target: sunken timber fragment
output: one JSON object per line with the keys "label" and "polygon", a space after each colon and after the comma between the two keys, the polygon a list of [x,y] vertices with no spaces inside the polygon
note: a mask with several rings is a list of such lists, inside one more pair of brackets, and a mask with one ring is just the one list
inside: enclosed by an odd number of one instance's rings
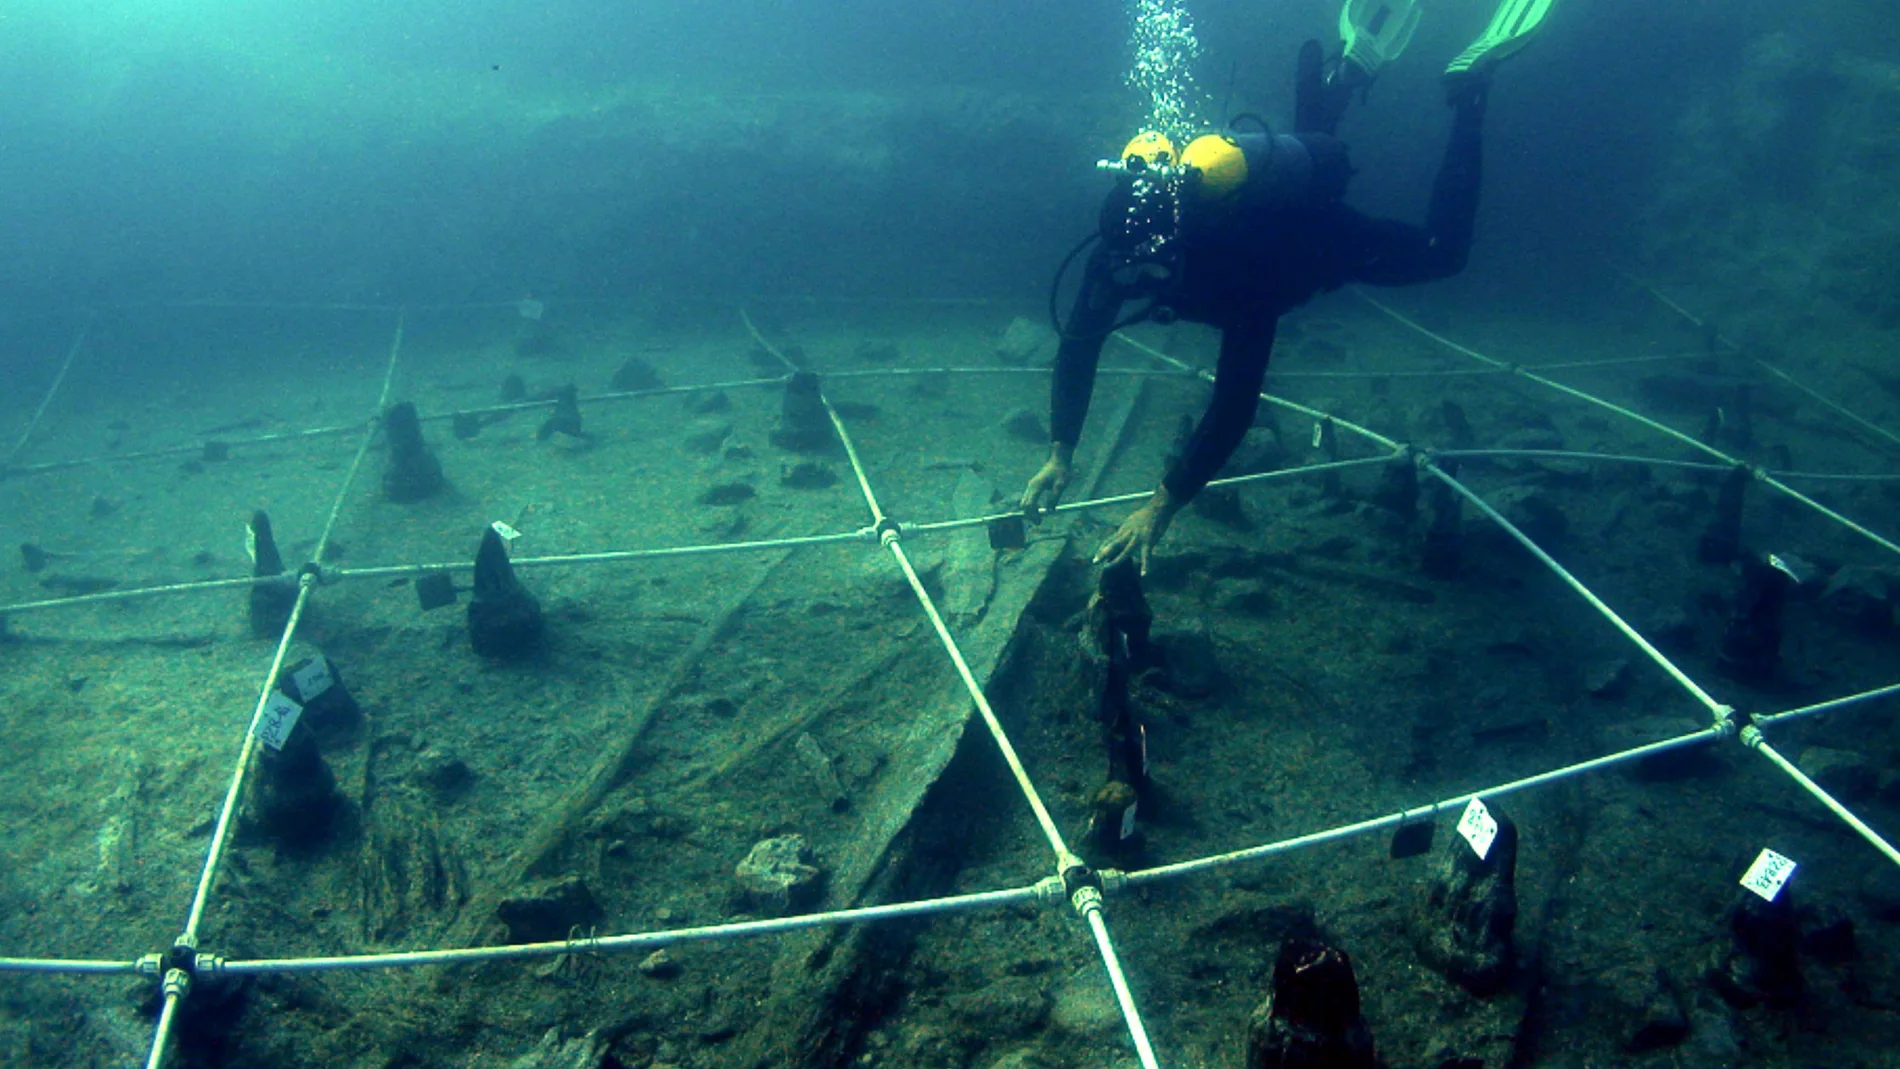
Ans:
{"label": "sunken timber fragment", "polygon": [[285,849],[303,851],[315,849],[331,839],[347,806],[331,770],[324,759],[314,732],[300,721],[292,729],[281,750],[260,747],[256,793],[251,811],[258,831]]}
{"label": "sunken timber fragment", "polygon": [[486,529],[476,558],[472,594],[468,610],[468,628],[472,648],[479,656],[503,660],[521,659],[538,652],[543,637],[544,619],[538,601],[520,582],[514,574],[505,542],[492,526]]}
{"label": "sunken timber fragment", "polygon": [[[1422,570],[1428,575],[1438,578],[1452,578],[1458,574],[1462,561],[1464,534],[1461,498],[1447,480],[1435,478],[1430,483],[1426,497],[1428,507],[1421,561]],[[1455,462],[1447,461],[1440,466],[1446,475],[1456,478]]]}
{"label": "sunken timber fragment", "polygon": [[383,477],[385,496],[390,501],[404,503],[424,500],[441,491],[446,483],[440,463],[425,444],[415,406],[410,402],[402,402],[390,407],[384,414],[383,429],[389,448],[388,464]]}
{"label": "sunken timber fragment", "polygon": [[1729,939],[1714,951],[1714,959],[1705,976],[1720,997],[1733,1008],[1746,1009],[1761,1005],[1777,1009],[1793,1009],[1805,1002],[1806,988],[1799,961],[1801,934],[1792,893],[1785,886],[1771,902],[1748,890],[1740,889],[1725,916]]}
{"label": "sunken timber fragment", "polygon": [[823,402],[820,377],[808,371],[797,371],[786,382],[779,422],[770,435],[771,442],[779,448],[802,453],[819,453],[832,449],[836,442],[835,432]]}
{"label": "sunken timber fragment", "polygon": [[260,510],[254,513],[249,525],[249,543],[252,549],[254,579],[267,581],[254,582],[249,591],[249,620],[253,636],[260,638],[278,638],[287,624],[298,595],[298,584],[295,577],[284,575],[285,568],[273,535],[271,522],[266,512]]}
{"label": "sunken timber fragment", "polygon": [[283,668],[276,681],[276,688],[303,707],[298,722],[300,728],[308,728],[322,746],[334,746],[349,741],[363,722],[363,710],[346,686],[339,667],[326,656],[319,654]]}
{"label": "sunken timber fragment", "polygon": [[570,383],[556,391],[554,413],[542,424],[537,433],[537,440],[546,441],[558,434],[585,442],[591,441],[591,436],[583,430],[581,413],[579,408],[577,387]]}
{"label": "sunken timber fragment", "polygon": [[1792,559],[1771,554],[1764,557],[1747,556],[1741,562],[1741,586],[1722,638],[1718,654],[1718,666],[1732,678],[1749,682],[1765,682],[1774,678],[1780,663],[1783,610],[1789,594],[1798,583],[1796,571],[1801,565]]}
{"label": "sunken timber fragment", "polygon": [[1345,951],[1311,939],[1291,938],[1282,945],[1274,967],[1268,997],[1250,1016],[1247,1043],[1247,1069],[1374,1069],[1378,1064],[1370,1030],[1362,1015],[1358,988],[1350,959]]}
{"label": "sunken timber fragment", "polygon": [[1515,965],[1514,926],[1517,910],[1514,869],[1519,835],[1513,821],[1492,803],[1486,804],[1498,827],[1483,858],[1463,836],[1450,836],[1416,922],[1417,948],[1422,961],[1481,998],[1501,991],[1512,977]]}
{"label": "sunken timber fragment", "polygon": [[1732,563],[1740,554],[1741,528],[1745,491],[1753,473],[1746,466],[1736,465],[1725,474],[1718,492],[1714,515],[1698,542],[1698,559],[1705,563],[1723,565]]}

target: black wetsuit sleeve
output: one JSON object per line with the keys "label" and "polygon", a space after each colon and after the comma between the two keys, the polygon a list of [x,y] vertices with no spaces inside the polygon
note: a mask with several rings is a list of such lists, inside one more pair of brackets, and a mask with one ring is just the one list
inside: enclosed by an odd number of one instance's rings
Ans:
{"label": "black wetsuit sleeve", "polygon": [[1393,220],[1374,219],[1345,208],[1341,226],[1346,280],[1384,286],[1403,285],[1445,278],[1460,272],[1467,262],[1472,241],[1482,173],[1482,120],[1486,102],[1481,90],[1455,101],[1452,131],[1433,188],[1424,228]]}
{"label": "black wetsuit sleeve", "polygon": [[1088,260],[1081,287],[1059,344],[1052,381],[1050,426],[1052,442],[1073,447],[1078,443],[1088,412],[1101,350],[1123,302],[1110,281],[1107,257],[1099,251]]}
{"label": "black wetsuit sleeve", "polygon": [[1177,465],[1164,476],[1163,484],[1176,504],[1185,504],[1218,474],[1253,424],[1276,332],[1277,317],[1260,317],[1224,328],[1212,398]]}

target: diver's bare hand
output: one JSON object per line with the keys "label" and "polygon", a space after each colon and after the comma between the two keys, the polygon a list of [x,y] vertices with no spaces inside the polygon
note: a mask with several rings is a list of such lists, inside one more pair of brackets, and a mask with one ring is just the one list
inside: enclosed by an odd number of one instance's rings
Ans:
{"label": "diver's bare hand", "polygon": [[1178,507],[1165,487],[1157,489],[1150,500],[1124,520],[1115,533],[1102,545],[1093,558],[1093,563],[1112,566],[1133,555],[1142,575],[1146,576],[1152,551],[1164,536]]}
{"label": "diver's bare hand", "polygon": [[1052,445],[1049,457],[1037,474],[1030,479],[1021,498],[1020,506],[1029,522],[1040,522],[1042,511],[1054,508],[1060,501],[1062,494],[1071,478],[1073,446],[1057,443]]}

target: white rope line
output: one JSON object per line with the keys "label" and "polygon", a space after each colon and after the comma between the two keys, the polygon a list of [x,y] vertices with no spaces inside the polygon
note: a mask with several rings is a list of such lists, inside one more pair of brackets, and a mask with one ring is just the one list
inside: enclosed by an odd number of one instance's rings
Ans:
{"label": "white rope line", "polygon": [[1867,702],[1889,697],[1900,697],[1900,684],[1893,684],[1860,693],[1774,714],[1754,717],[1756,724],[1769,725],[1784,721],[1824,714]]}
{"label": "white rope line", "polygon": [[[1900,445],[1900,436],[1867,419],[1802,383],[1785,371],[1750,353],[1739,343],[1718,332],[1711,332],[1712,340],[1740,354],[1746,355],[1755,364],[1836,413],[1893,444]],[[1710,324],[1706,319],[1697,316],[1649,282],[1627,271],[1619,271],[1624,278],[1676,313],[1699,331],[1710,331]]]}
{"label": "white rope line", "polygon": [[[24,476],[112,463],[125,463],[202,453],[207,446],[214,443],[233,449],[320,437],[342,436],[360,430],[362,423],[349,423],[229,439],[202,438],[193,442],[128,453],[104,454],[4,468],[0,476]],[[616,401],[783,384],[784,378],[780,376],[630,391],[614,391],[578,397],[576,402],[589,405]],[[535,400],[491,405],[418,415],[419,421],[425,423],[444,422],[463,417],[505,414],[551,407],[558,402],[553,397]]]}
{"label": "white rope line", "polygon": [[1030,887],[959,895],[927,900],[664,931],[512,945],[321,957],[221,962],[216,972],[232,976],[348,971],[480,963],[553,957],[575,953],[623,953],[684,943],[725,941],[788,933],[814,928],[970,912],[1036,902],[1046,894],[1043,883]]}
{"label": "white rope line", "polygon": [[1506,783],[1483,790],[1470,792],[1404,811],[1249,848],[1128,873],[1125,878],[1130,886],[1158,882],[1257,860],[1315,845],[1346,839],[1454,811],[1475,798],[1495,798],[1594,771],[1650,757],[1721,738],[1722,730],[1711,727]]}
{"label": "white rope line", "polygon": [[1426,471],[1443,482],[1487,516],[1581,597],[1710,712],[1719,717],[1728,712],[1728,707],[1715,699],[1629,624],[1605,602],[1486,501],[1436,464],[1428,461],[1424,466]]}
{"label": "white rope line", "polygon": [[83,347],[91,329],[93,318],[89,312],[86,320],[68,349],[61,366],[48,390],[43,396],[25,429],[9,453],[4,467],[10,467],[25,448],[41,421],[50,404],[60,389],[78,354]]}
{"label": "white rope line", "polygon": [[[1528,379],[1582,401],[1616,413],[1673,438],[1727,465],[1748,466],[1742,461],[1683,432],[1629,409],[1551,379],[1517,368],[1517,373]],[[1894,553],[1900,553],[1900,545],[1851,520],[1757,469],[1758,480]],[[1510,366],[1431,331],[1360,290],[1354,289],[1355,294],[1364,301],[1403,325],[1446,347],[1493,366]]]}
{"label": "white rope line", "polygon": [[[196,950],[199,932],[229,840],[258,747],[257,726],[261,722],[317,580],[314,574],[307,572],[299,576],[297,593],[259,692],[221,809],[182,933],[175,944]],[[406,315],[399,314],[379,397],[377,416],[373,418],[336,494],[313,557],[319,561],[381,421],[381,412],[388,398],[402,344]],[[166,976],[164,1007],[154,1032],[147,1069],[160,1069],[165,1058],[177,1006],[188,993],[189,978]]]}
{"label": "white rope line", "polygon": [[[1084,864],[1071,852],[986,695],[904,549],[901,540],[901,528],[890,524],[873,491],[847,428],[821,390],[820,399],[845,450],[881,540],[900,567],[918,603],[930,623],[1054,853],[1057,878]],[[1133,1000],[1101,912],[1099,893],[1085,904],[1079,891],[1073,905],[1086,917],[1106,971],[1117,996],[1118,1005],[1144,1069],[1159,1069],[1140,1012]],[[742,308],[740,317],[756,342],[792,370],[793,364],[762,335]]]}
{"label": "white rope line", "polygon": [[1743,744],[1767,757],[1799,786],[1894,863],[1900,866],[1900,851],[1856,815],[1842,805],[1829,793],[1773,748],[1762,736],[1759,730],[1751,727],[1743,729]]}

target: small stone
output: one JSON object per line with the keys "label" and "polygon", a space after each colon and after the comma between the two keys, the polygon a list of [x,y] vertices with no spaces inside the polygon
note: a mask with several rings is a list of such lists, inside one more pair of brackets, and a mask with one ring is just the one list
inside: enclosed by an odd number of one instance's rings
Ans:
{"label": "small stone", "polygon": [[1810,747],[1802,752],[1796,763],[1798,768],[1831,794],[1842,801],[1862,801],[1873,795],[1878,784],[1878,773],[1865,757],[1853,751],[1824,747]]}
{"label": "small stone", "polygon": [[873,364],[888,365],[897,363],[901,356],[901,350],[897,343],[887,340],[865,340],[854,347],[854,357],[861,362]]}
{"label": "small stone", "polygon": [[701,505],[716,506],[726,506],[738,504],[756,497],[756,492],[750,484],[739,482],[716,485],[699,495],[698,501]]}
{"label": "small stone", "polygon": [[612,376],[611,385],[615,391],[640,391],[661,389],[664,385],[654,368],[643,359],[637,356],[629,356]]}
{"label": "small stone", "polygon": [[552,942],[566,939],[575,928],[587,929],[598,923],[605,915],[582,880],[570,877],[544,884],[535,890],[503,900],[496,909],[497,917],[507,926],[510,943]]}
{"label": "small stone", "polygon": [[1265,617],[1271,613],[1273,605],[1269,586],[1265,581],[1255,579],[1229,578],[1217,581],[1214,585],[1211,600],[1217,609],[1254,617]]}
{"label": "small stone", "polygon": [[1866,633],[1877,634],[1890,630],[1895,622],[1896,592],[1900,592],[1900,580],[1889,570],[1849,564],[1836,572],[1825,588],[1821,598],[1823,606],[1836,616]]}
{"label": "small stone", "polygon": [[1863,904],[1874,918],[1889,923],[1900,922],[1900,867],[1885,864],[1870,867],[1860,881],[1859,896]]}
{"label": "small stone", "polygon": [[1648,633],[1658,646],[1667,652],[1682,653],[1689,652],[1695,647],[1697,638],[1695,622],[1687,612],[1679,609],[1664,610],[1656,616]]}
{"label": "small stone", "polygon": [[1857,958],[1859,953],[1853,920],[1843,912],[1831,907],[1823,907],[1803,932],[1801,946],[1802,953],[1815,960],[1832,965],[1845,964]]}
{"label": "small stone", "polygon": [[825,872],[809,863],[810,849],[803,835],[791,834],[757,842],[734,870],[745,908],[769,916],[781,916],[804,908],[816,900],[822,890]]}
{"label": "small stone", "polygon": [[1211,487],[1203,490],[1192,499],[1191,506],[1197,514],[1213,522],[1238,531],[1249,531],[1253,529],[1252,521],[1246,512],[1241,496],[1237,490],[1231,487]]}
{"label": "small stone", "polygon": [[790,489],[805,490],[825,489],[836,485],[838,477],[835,471],[825,464],[809,461],[804,461],[781,469],[780,484]]}
{"label": "small stone", "polygon": [[1567,531],[1567,516],[1544,492],[1530,487],[1512,486],[1499,491],[1491,497],[1490,503],[1502,515],[1534,542],[1545,548],[1562,538]]}
{"label": "small stone", "polygon": [[654,951],[643,959],[637,966],[641,974],[658,979],[669,979],[680,975],[681,968],[677,961],[671,957],[667,950],[663,948]]}
{"label": "small stone", "polygon": [[1624,1042],[1625,1049],[1634,1054],[1680,1044],[1689,1035],[1690,1023],[1680,994],[1665,972],[1657,968],[1641,982],[1625,986],[1613,984],[1613,989],[1633,1012],[1629,1016]]}
{"label": "small stone", "polygon": [[703,420],[695,423],[690,429],[684,441],[685,447],[690,451],[701,455],[710,456],[718,453],[732,433],[734,427],[729,421],[717,420]]}
{"label": "small stone", "polygon": [[461,758],[441,751],[431,750],[423,753],[419,761],[418,779],[439,795],[452,797],[465,791],[473,782],[474,774],[470,767]]}
{"label": "small stone", "polygon": [[1027,408],[1020,408],[1012,411],[1001,421],[1000,426],[1014,437],[1038,444],[1047,444],[1051,438],[1039,415]]}
{"label": "small stone", "polygon": [[1010,366],[1027,366],[1053,337],[1053,333],[1047,325],[1020,316],[1012,319],[993,348],[1000,363]]}
{"label": "small stone", "polygon": [[1619,700],[1627,694],[1632,674],[1631,664],[1625,659],[1619,658],[1613,660],[1598,662],[1586,669],[1584,677],[1584,688],[1590,696],[1599,700],[1610,701]]}
{"label": "small stone", "polygon": [[1164,667],[1150,672],[1144,679],[1162,691],[1185,699],[1204,699],[1217,693],[1225,686],[1225,675],[1219,663],[1212,640],[1205,629],[1197,627],[1167,630],[1153,635],[1153,641],[1160,650]]}

